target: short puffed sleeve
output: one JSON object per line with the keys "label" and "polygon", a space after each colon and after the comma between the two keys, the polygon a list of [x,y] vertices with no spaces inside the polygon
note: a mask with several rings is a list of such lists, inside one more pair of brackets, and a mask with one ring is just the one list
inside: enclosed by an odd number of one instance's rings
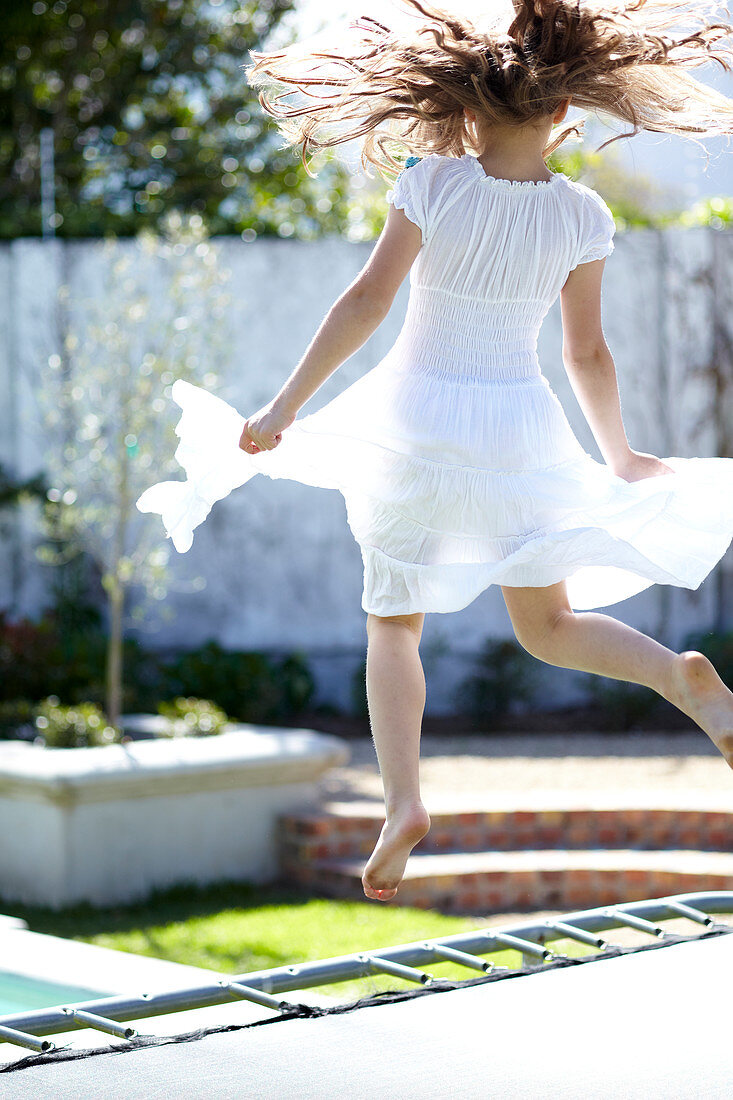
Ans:
{"label": "short puffed sleeve", "polygon": [[580,239],[580,249],[576,265],[605,257],[611,254],[615,247],[613,239],[616,227],[612,212],[601,196],[590,188],[586,188],[583,209]]}
{"label": "short puffed sleeve", "polygon": [[387,202],[404,211],[408,218],[421,229],[423,245],[425,244],[429,234],[428,201],[428,180],[431,158],[423,159],[412,157],[407,160],[405,167],[397,177],[392,189],[386,193]]}

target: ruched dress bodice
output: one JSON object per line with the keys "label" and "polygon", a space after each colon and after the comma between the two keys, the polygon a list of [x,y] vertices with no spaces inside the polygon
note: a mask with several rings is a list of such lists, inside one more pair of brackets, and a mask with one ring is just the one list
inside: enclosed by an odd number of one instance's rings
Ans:
{"label": "ruched dress bodice", "polygon": [[490,382],[522,384],[539,377],[541,372],[537,351],[537,342],[542,321],[550,305],[542,298],[512,300],[472,298],[455,295],[442,287],[411,284],[404,324],[394,346],[394,356],[405,366],[409,365],[418,372],[430,373],[452,382],[483,383]]}

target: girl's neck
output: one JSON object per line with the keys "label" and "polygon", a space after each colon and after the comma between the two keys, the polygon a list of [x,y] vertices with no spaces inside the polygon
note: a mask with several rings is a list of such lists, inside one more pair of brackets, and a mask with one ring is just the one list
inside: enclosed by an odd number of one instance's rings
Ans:
{"label": "girl's neck", "polygon": [[520,181],[545,181],[552,178],[541,152],[547,143],[553,120],[548,120],[547,124],[541,127],[529,125],[502,131],[495,129],[490,140],[485,140],[490,135],[479,133],[475,136],[483,139],[477,159],[486,173],[497,178],[502,178]]}
{"label": "girl's neck", "polygon": [[530,161],[526,159],[516,160],[498,156],[493,149],[479,154],[476,158],[487,174],[496,178],[533,182],[552,180],[552,173],[548,172],[546,163],[541,158]]}

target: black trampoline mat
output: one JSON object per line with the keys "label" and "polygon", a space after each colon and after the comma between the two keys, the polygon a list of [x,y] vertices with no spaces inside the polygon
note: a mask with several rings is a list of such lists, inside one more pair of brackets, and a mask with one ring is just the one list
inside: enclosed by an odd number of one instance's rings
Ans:
{"label": "black trampoline mat", "polygon": [[375,1000],[345,1011],[175,1036],[175,1016],[171,1016],[171,1038],[147,1047],[120,1043],[65,1058],[63,1052],[21,1059],[0,1076],[0,1096],[51,1100],[92,1097],[96,1100],[208,1100],[214,1098],[328,1100],[484,1098],[511,1100],[729,1100],[733,1095],[732,995],[733,935],[717,930],[701,936],[572,965],[554,966],[502,980],[477,979],[466,987],[435,992],[424,989],[388,1002]]}

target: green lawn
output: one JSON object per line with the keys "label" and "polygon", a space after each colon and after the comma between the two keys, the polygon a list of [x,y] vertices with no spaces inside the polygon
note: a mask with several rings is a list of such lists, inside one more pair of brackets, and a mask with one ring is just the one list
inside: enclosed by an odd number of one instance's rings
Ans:
{"label": "green lawn", "polygon": [[[209,887],[179,887],[156,893],[143,903],[99,909],[86,904],[58,911],[0,901],[0,912],[24,918],[31,930],[218,971],[224,974],[239,974],[452,934],[498,923],[496,919],[449,916],[434,910],[389,907],[370,902],[325,899],[283,889],[225,883]],[[399,979],[382,975],[320,987],[319,991],[344,1001],[387,989],[402,989],[411,986]],[[479,973],[445,962],[427,968],[438,977],[466,979]],[[509,950],[490,956],[499,965],[518,967],[521,963],[520,953]],[[558,941],[554,949],[569,954],[583,954],[593,950],[572,941]]]}

